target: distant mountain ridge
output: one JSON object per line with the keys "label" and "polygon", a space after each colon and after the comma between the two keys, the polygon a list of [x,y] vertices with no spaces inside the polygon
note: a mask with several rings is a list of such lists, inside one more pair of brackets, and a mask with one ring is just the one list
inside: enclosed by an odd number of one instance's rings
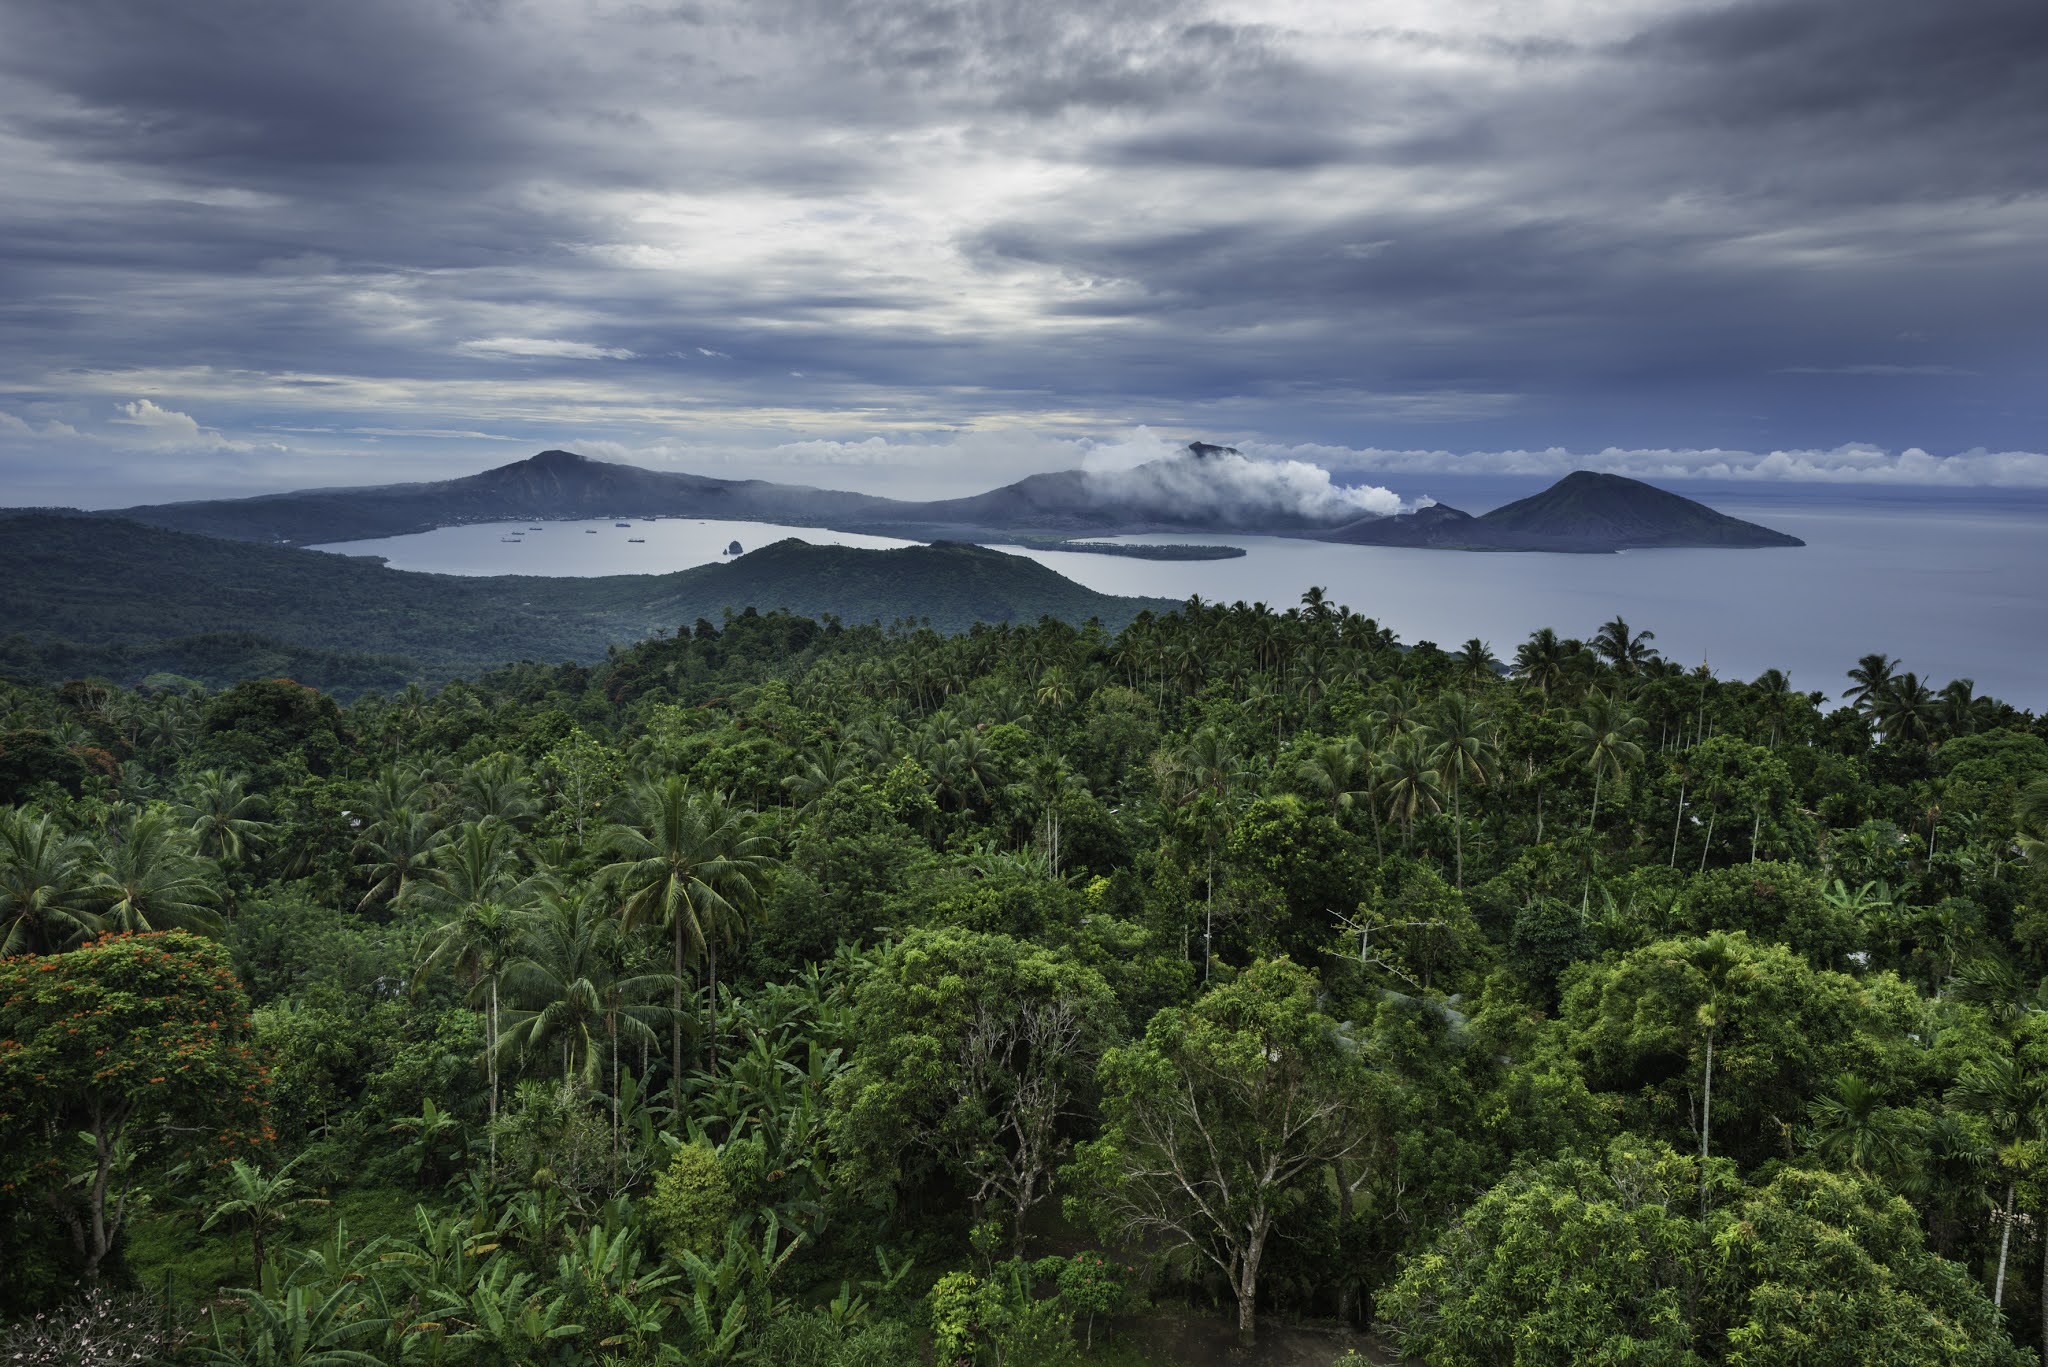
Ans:
{"label": "distant mountain ridge", "polygon": [[305,545],[406,535],[456,523],[544,517],[685,516],[834,524],[868,519],[901,505],[890,499],[753,480],[727,480],[601,461],[553,448],[518,462],[457,479],[392,485],[315,489],[234,499],[137,506],[105,513],[173,530],[234,539]]}
{"label": "distant mountain ridge", "polygon": [[1318,539],[1346,544],[1468,550],[1598,553],[1654,548],[1714,548],[1737,549],[1804,546],[1798,538],[1717,512],[1701,503],[1625,476],[1577,470],[1541,492],[1476,517],[1441,503],[1390,518],[1365,520],[1319,534]]}
{"label": "distant mountain ridge", "polygon": [[1451,549],[1592,552],[1656,546],[1764,547],[1801,544],[1796,539],[1716,512],[1702,504],[1625,477],[1579,470],[1542,493],[1476,518],[1442,504],[1391,517],[1367,516],[1333,492],[1318,491],[1317,500],[1261,497],[1239,479],[1248,464],[1234,449],[1194,441],[1181,454],[1116,473],[1074,470],[1033,475],[975,496],[919,502],[777,483],[645,470],[556,449],[466,477],[424,483],[329,489],[129,508],[106,514],[173,530],[232,539],[301,546],[398,536],[464,522],[557,518],[680,516],[770,522],[887,534],[923,541],[1147,533],[1224,532],[1301,537],[1351,544]]}
{"label": "distant mountain ridge", "polygon": [[1033,475],[975,496],[919,502],[756,480],[732,480],[604,462],[558,448],[462,478],[407,484],[307,490],[239,498],[129,507],[101,514],[209,536],[302,546],[405,535],[463,522],[556,518],[677,516],[775,522],[905,536],[910,539],[996,540],[1002,537],[1231,530],[1295,536],[1340,525],[1357,511],[1337,502],[1320,512],[1247,503],[1204,471],[1203,462],[1239,455],[1234,449],[1195,441],[1180,455],[1114,474],[1075,470]]}

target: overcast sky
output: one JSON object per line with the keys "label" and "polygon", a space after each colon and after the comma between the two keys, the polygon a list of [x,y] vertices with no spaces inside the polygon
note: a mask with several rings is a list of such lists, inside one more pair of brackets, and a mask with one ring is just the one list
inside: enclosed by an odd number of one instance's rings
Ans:
{"label": "overcast sky", "polygon": [[1200,436],[1370,480],[1376,471],[1621,469],[1643,474],[2048,486],[2048,86],[2048,5],[2041,0],[1084,0],[321,0],[7,0],[0,8],[0,502],[122,503],[232,491],[457,475],[554,445],[645,464],[900,492],[957,492],[1085,460],[1126,459]]}

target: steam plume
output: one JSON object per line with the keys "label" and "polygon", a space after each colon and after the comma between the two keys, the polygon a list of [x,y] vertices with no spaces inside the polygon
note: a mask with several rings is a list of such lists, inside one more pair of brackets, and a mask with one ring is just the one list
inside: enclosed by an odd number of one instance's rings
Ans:
{"label": "steam plume", "polygon": [[1277,515],[1334,524],[1371,516],[1389,516],[1405,510],[1401,497],[1380,486],[1338,486],[1325,468],[1298,460],[1254,460],[1231,448],[1198,443],[1177,449],[1142,429],[1126,442],[1094,449],[1085,470],[1093,493],[1140,513],[1173,520],[1212,520],[1223,524],[1269,522]]}

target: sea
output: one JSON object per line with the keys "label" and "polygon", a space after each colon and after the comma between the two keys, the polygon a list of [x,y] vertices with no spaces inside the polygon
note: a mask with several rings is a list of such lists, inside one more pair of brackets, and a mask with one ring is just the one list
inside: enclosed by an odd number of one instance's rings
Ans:
{"label": "sea", "polygon": [[[1733,488],[1714,498],[1689,486],[1684,491],[1728,513],[1801,537],[1806,547],[1759,550],[1647,550],[1608,555],[1455,552],[1335,545],[1284,538],[1217,533],[1088,539],[1235,545],[1243,557],[1209,561],[1156,561],[1000,545],[1102,593],[1264,603],[1277,611],[1296,604],[1310,587],[1393,630],[1404,643],[1428,640],[1452,649],[1477,636],[1504,659],[1537,627],[1584,638],[1615,616],[1654,634],[1657,648],[1688,667],[1704,662],[1718,677],[1750,679],[1773,667],[1787,671],[1796,689],[1840,696],[1848,669],[1867,653],[1883,651],[1936,687],[1966,677],[1982,692],[2035,711],[2048,710],[2048,497],[2014,494]],[[666,572],[726,559],[732,541],[749,551],[783,538],[861,547],[904,546],[899,539],[779,524],[664,518],[462,525],[401,537],[333,544],[315,549],[384,558],[393,568],[460,575],[605,575]],[[1455,490],[1457,506],[1480,510],[1537,488],[1496,482]]]}

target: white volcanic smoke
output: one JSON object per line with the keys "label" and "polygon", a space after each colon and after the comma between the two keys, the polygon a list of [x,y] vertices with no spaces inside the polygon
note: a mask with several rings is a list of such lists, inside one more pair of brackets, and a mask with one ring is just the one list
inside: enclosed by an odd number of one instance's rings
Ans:
{"label": "white volcanic smoke", "polygon": [[1379,486],[1339,486],[1324,468],[1299,460],[1255,461],[1228,447],[1175,448],[1141,429],[1130,441],[1092,450],[1084,472],[1092,494],[1137,513],[1169,520],[1255,525],[1286,517],[1333,524],[1404,512],[1401,497]]}

